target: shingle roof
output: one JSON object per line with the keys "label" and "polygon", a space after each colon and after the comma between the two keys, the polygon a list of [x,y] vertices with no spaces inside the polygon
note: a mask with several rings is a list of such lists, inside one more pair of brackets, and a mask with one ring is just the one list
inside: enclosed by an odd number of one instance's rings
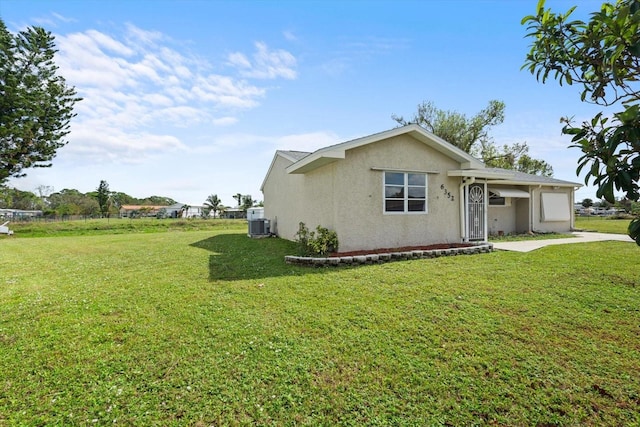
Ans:
{"label": "shingle roof", "polygon": [[513,178],[507,181],[519,181],[533,184],[560,185],[566,185],[581,186],[581,184],[574,182],[556,179],[556,178],[537,175],[530,174],[521,172],[515,170],[511,170],[499,168],[486,168],[485,170],[494,172],[499,173],[505,173],[512,174]]}
{"label": "shingle roof", "polygon": [[289,156],[297,161],[311,154],[310,152],[297,151],[289,150],[279,150],[279,152]]}

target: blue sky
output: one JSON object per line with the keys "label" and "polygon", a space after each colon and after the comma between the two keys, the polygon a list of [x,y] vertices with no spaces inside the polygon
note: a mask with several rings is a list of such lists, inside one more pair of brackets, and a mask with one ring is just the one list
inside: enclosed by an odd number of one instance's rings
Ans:
{"label": "blue sky", "polygon": [[[530,43],[520,22],[523,16],[533,14],[538,0],[488,1],[139,1],[47,1],[1,0],[0,16],[12,32],[39,24],[56,35],[60,72],[85,100],[77,104],[68,145],[59,150],[51,168],[27,170],[28,177],[10,181],[10,185],[33,192],[39,185],[51,185],[56,192],[69,187],[85,192],[94,190],[105,179],[113,190],[140,197],[160,194],[191,205],[202,204],[209,194],[217,194],[228,207],[235,204],[232,194],[241,193],[263,200],[259,189],[276,149],[308,151],[396,127],[391,114],[411,116],[419,103],[428,99],[441,109],[454,110],[471,116],[487,106],[489,100],[498,99],[506,103],[506,121],[490,132],[497,143],[528,142],[531,156],[544,159],[553,166],[556,178],[583,183],[574,171],[581,151],[568,148],[570,140],[561,134],[560,116],[572,116],[580,123],[601,109],[580,102],[579,87],[561,87],[554,82],[539,84],[529,72],[520,70]],[[601,2],[580,0],[576,18],[599,9]],[[547,0],[547,6],[558,12],[567,10],[573,2]],[[595,188],[586,186],[576,192],[576,199],[595,198]]]}

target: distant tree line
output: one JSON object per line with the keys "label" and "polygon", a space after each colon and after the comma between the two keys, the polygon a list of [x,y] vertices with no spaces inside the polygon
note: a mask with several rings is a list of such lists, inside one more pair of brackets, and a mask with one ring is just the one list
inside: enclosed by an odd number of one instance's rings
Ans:
{"label": "distant tree line", "polygon": [[20,190],[6,186],[0,186],[0,208],[28,210],[42,210],[44,215],[64,216],[69,215],[98,216],[105,216],[118,213],[121,205],[172,205],[177,202],[169,197],[157,196],[151,196],[143,198],[136,198],[121,192],[108,192],[105,199],[105,193],[100,193],[104,188],[89,192],[83,193],[75,189],[66,189],[56,192],[50,187],[42,186],[38,188],[38,195],[32,192]]}
{"label": "distant tree line", "polygon": [[[45,216],[81,216],[106,217],[119,214],[121,207],[127,205],[152,206],[170,206],[178,204],[173,198],[158,196],[151,196],[143,198],[136,198],[122,192],[110,191],[109,185],[105,180],[101,180],[95,191],[83,193],[75,189],[64,189],[55,193],[52,187],[42,185],[36,188],[36,193],[0,185],[0,209],[41,210]],[[215,194],[211,194],[205,200],[201,214],[204,218],[215,217],[220,217],[230,208],[222,204],[222,200]],[[263,202],[254,200],[251,195],[244,195],[239,193],[232,197],[238,201],[238,206],[245,215],[248,209],[255,206],[263,206]],[[188,213],[190,206],[184,204],[178,212],[178,216],[182,217],[183,213]]]}

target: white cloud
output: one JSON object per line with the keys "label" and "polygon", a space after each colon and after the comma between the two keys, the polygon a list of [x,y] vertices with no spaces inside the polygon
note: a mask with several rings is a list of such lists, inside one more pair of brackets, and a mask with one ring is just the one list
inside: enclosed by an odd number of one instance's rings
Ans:
{"label": "white cloud", "polygon": [[286,30],[288,31],[283,31],[283,35],[286,40],[291,41],[297,41],[298,39],[294,32],[292,31],[290,31]]}
{"label": "white cloud", "polygon": [[294,56],[288,52],[283,50],[269,50],[266,44],[259,42],[255,44],[258,51],[254,56],[256,67],[251,76],[261,78],[273,79],[278,77],[282,77],[288,79],[295,79],[297,74],[294,68],[296,65],[296,60]]}
{"label": "white cloud", "polygon": [[114,53],[125,56],[129,56],[134,55],[135,51],[122,43],[103,33],[99,32],[95,30],[89,30],[84,34],[91,40],[95,43],[96,47],[105,49]]}
{"label": "white cloud", "polygon": [[357,67],[367,63],[379,56],[387,55],[395,51],[409,49],[411,42],[409,39],[399,38],[388,38],[369,36],[364,38],[343,40],[340,44],[339,48],[331,52],[330,56],[327,60],[321,67],[324,72],[333,77],[339,76]]}
{"label": "white cloud", "polygon": [[76,19],[64,16],[58,13],[53,12],[52,15],[54,18],[60,21],[67,23],[73,22],[77,22]]}
{"label": "white cloud", "polygon": [[295,134],[280,136],[272,136],[247,133],[230,133],[212,137],[206,144],[191,148],[193,152],[201,156],[207,154],[217,153],[225,151],[235,151],[248,148],[255,152],[259,152],[269,157],[273,155],[276,150],[280,149],[284,150],[307,151],[312,152],[318,149],[345,141],[332,132],[319,131],[309,133]]}
{"label": "white cloud", "polygon": [[321,69],[329,76],[336,77],[342,75],[346,70],[350,68],[350,61],[338,58],[334,58],[321,65]]}
{"label": "white cloud", "polygon": [[197,108],[186,106],[165,108],[153,110],[151,113],[151,119],[160,122],[169,122],[179,127],[184,127],[198,123],[204,122],[209,118],[208,114]]}
{"label": "white cloud", "polygon": [[247,69],[251,68],[251,64],[250,62],[244,54],[237,52],[230,54],[228,57],[229,62],[233,65],[239,68],[246,69]]}
{"label": "white cloud", "polygon": [[243,76],[252,78],[263,79],[273,79],[277,78],[294,79],[298,76],[295,68],[297,64],[296,58],[290,53],[282,49],[270,50],[266,44],[262,42],[256,42],[255,45],[257,51],[252,55],[253,63],[244,54],[237,52],[231,53],[227,58],[230,64],[238,68]]}
{"label": "white cloud", "polygon": [[221,118],[216,118],[212,120],[212,123],[216,126],[225,126],[232,125],[238,122],[238,119],[234,117],[219,117]]}
{"label": "white cloud", "polygon": [[230,55],[232,66],[246,69],[238,75],[209,72],[215,67],[206,60],[176,47],[177,43],[159,32],[143,30],[131,24],[126,24],[125,32],[108,34],[94,29],[58,36],[56,40],[59,51],[56,61],[62,74],[83,99],[76,107],[77,117],[72,121],[73,131],[70,135],[69,154],[86,155],[94,162],[115,159],[121,162],[137,162],[144,157],[165,150],[184,149],[194,138],[184,135],[184,129],[194,125],[227,126],[237,123],[239,119],[234,116],[239,110],[255,108],[266,95],[266,88],[247,82],[244,78],[251,76],[258,78],[295,78],[295,58],[288,52],[281,50],[270,50],[264,43],[257,43],[252,64],[242,52]]}
{"label": "white cloud", "polygon": [[388,38],[371,36],[363,39],[347,41],[344,45],[344,50],[352,54],[356,54],[360,57],[367,57],[384,54],[398,50],[403,50],[408,48],[410,44],[410,40],[402,38]]}
{"label": "white cloud", "polygon": [[209,101],[229,107],[248,108],[256,106],[257,104],[256,98],[262,97],[265,93],[265,90],[238,80],[226,76],[216,75],[211,75],[207,76],[201,76],[196,80],[195,84],[192,88],[192,92],[195,97],[200,100]]}
{"label": "white cloud", "polygon": [[134,43],[139,42],[147,45],[151,45],[156,42],[160,41],[164,38],[162,33],[155,31],[149,31],[141,29],[130,23],[126,23],[126,38]]}
{"label": "white cloud", "polygon": [[164,107],[169,107],[173,105],[174,101],[168,96],[164,94],[152,93],[143,95],[142,99],[152,105],[159,108]]}
{"label": "white cloud", "polygon": [[124,132],[118,129],[104,129],[99,133],[95,133],[89,126],[78,126],[72,131],[83,144],[69,144],[65,149],[65,154],[73,156],[80,156],[90,161],[103,163],[105,159],[125,163],[138,163],[152,155],[175,150],[183,150],[187,147],[176,137],[169,135],[161,135],[148,132],[132,133]]}
{"label": "white cloud", "polygon": [[130,82],[127,72],[117,60],[105,54],[88,34],[77,33],[66,36],[57,36],[57,42],[60,50],[56,59],[62,74],[70,84],[75,85],[81,93],[84,87],[99,86],[106,89],[120,87]]}

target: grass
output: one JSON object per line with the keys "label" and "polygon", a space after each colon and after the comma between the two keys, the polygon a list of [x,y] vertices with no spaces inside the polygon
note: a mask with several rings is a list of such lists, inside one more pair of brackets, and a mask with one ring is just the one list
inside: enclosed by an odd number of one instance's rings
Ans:
{"label": "grass", "polygon": [[54,236],[52,237],[87,235],[146,233],[174,231],[217,230],[237,229],[242,226],[246,227],[246,220],[208,219],[187,219],[125,218],[103,218],[101,219],[93,219],[49,222],[45,220],[41,221],[19,222],[11,222],[8,227],[21,237],[37,237]]}
{"label": "grass", "polygon": [[4,239],[0,241],[0,425],[500,425],[638,425],[640,421],[640,285],[636,262],[640,249],[632,243],[608,242],[553,246],[526,254],[505,252],[334,269],[311,269],[284,264],[282,257],[294,251],[293,243],[276,239],[250,240],[243,225],[201,231]]}
{"label": "grass", "polygon": [[488,240],[491,242],[507,242],[514,241],[535,240],[539,240],[562,239],[574,237],[573,235],[565,233],[535,233],[533,234],[508,234],[501,236],[494,235],[490,235]]}
{"label": "grass", "polygon": [[[616,219],[598,216],[591,216],[587,217],[575,217],[575,228],[579,230],[619,234],[627,234],[627,229],[631,219]],[[495,236],[489,236],[489,240],[493,242],[502,241],[540,240],[551,239],[558,239],[570,237],[566,234],[560,233],[542,233],[532,235],[526,234]]]}
{"label": "grass", "polygon": [[586,231],[595,231],[604,233],[627,234],[627,230],[631,219],[615,219],[598,216],[589,216],[585,217],[576,217],[575,222],[575,227],[578,229],[582,229]]}

